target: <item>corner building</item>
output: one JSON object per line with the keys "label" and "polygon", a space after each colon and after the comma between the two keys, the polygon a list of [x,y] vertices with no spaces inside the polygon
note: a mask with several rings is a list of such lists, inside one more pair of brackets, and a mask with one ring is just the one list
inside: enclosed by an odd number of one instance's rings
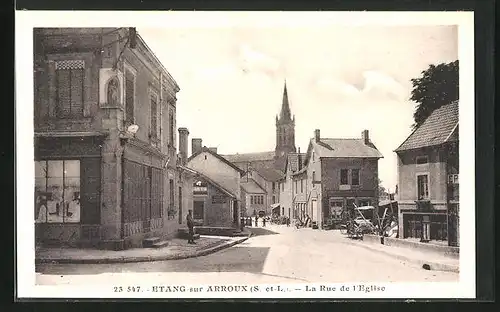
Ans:
{"label": "corner building", "polygon": [[108,249],[121,249],[141,246],[144,237],[173,235],[179,227],[178,209],[182,196],[182,187],[178,176],[176,146],[176,97],[179,87],[134,28],[34,28],[34,78],[35,210],[36,243],[77,246],[95,246]]}

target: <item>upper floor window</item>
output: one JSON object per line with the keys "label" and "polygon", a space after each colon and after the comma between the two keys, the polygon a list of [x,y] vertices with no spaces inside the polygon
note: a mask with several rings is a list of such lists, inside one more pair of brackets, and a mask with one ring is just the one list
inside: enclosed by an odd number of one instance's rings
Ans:
{"label": "upper floor window", "polygon": [[312,175],[312,181],[315,182],[316,180],[315,170],[314,172],[313,170]]}
{"label": "upper floor window", "polygon": [[417,178],[417,194],[418,200],[424,200],[429,199],[429,188],[428,175],[426,174],[424,175],[418,175]]}
{"label": "upper floor window", "polygon": [[170,146],[174,146],[174,115],[172,110],[170,110],[169,113],[169,144]]}
{"label": "upper floor window", "polygon": [[281,184],[281,188],[283,192],[284,190],[284,184],[286,183],[282,182]]}
{"label": "upper floor window", "polygon": [[298,180],[295,180],[295,193],[298,193]]}
{"label": "upper floor window", "polygon": [[300,186],[301,192],[302,194],[304,190],[303,189],[303,179],[300,180]]}
{"label": "upper floor window", "polygon": [[272,182],[272,190],[274,193],[275,189],[275,182]]}
{"label": "upper floor window", "polygon": [[315,161],[315,154],[313,150],[312,155],[312,161]]}
{"label": "upper floor window", "polygon": [[76,118],[83,117],[84,87],[84,70],[85,62],[82,60],[67,60],[65,61],[58,61],[55,63],[56,73],[57,105],[57,114],[59,118]]}
{"label": "upper floor window", "polygon": [[449,174],[448,177],[448,183],[451,184],[459,184],[459,174]]}
{"label": "upper floor window", "polygon": [[341,169],[340,172],[340,184],[343,185],[347,185],[349,184],[348,179],[348,169]]}
{"label": "upper floor window", "polygon": [[276,202],[276,198],[273,194],[272,199],[272,204],[275,204]]}
{"label": "upper floor window", "polygon": [[150,125],[151,129],[150,130],[151,138],[155,139],[158,138],[158,97],[157,93],[151,90],[150,93],[150,113],[151,111],[150,120]]}
{"label": "upper floor window", "polygon": [[426,155],[424,156],[417,156],[416,159],[416,163],[417,165],[426,164],[428,163],[428,156]]}
{"label": "upper floor window", "polygon": [[250,201],[252,206],[254,203],[254,196],[250,196]]}
{"label": "upper floor window", "polygon": [[127,123],[134,124],[135,122],[134,116],[135,98],[135,75],[129,70],[125,70],[125,120]]}
{"label": "upper floor window", "polygon": [[359,173],[360,173],[359,169],[352,169],[351,172],[351,185],[359,185],[360,180]]}

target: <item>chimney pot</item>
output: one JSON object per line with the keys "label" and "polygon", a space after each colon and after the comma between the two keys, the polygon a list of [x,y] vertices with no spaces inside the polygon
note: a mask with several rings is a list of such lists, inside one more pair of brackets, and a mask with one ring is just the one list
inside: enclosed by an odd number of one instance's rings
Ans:
{"label": "chimney pot", "polygon": [[217,147],[209,147],[208,149],[213,153],[217,154]]}
{"label": "chimney pot", "polygon": [[362,134],[362,138],[364,142],[364,144],[368,144],[370,143],[369,134],[369,130],[363,130]]}
{"label": "chimney pot", "polygon": [[193,138],[192,141],[192,154],[195,154],[202,151],[202,139],[200,138]]}
{"label": "chimney pot", "polygon": [[179,152],[182,166],[183,165],[185,165],[187,161],[188,153],[188,140],[189,132],[187,128],[181,127],[178,129],[179,135]]}
{"label": "chimney pot", "polygon": [[318,142],[320,141],[320,130],[318,129],[316,129],[314,133],[315,133],[315,141]]}

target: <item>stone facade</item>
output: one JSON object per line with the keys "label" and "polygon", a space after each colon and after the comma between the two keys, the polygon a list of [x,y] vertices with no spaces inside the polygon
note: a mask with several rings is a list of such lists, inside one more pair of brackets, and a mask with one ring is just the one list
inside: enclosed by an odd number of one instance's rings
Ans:
{"label": "stone facade", "polygon": [[[135,48],[128,45],[129,28],[46,28],[34,30],[35,76],[35,140],[36,160],[45,160],[51,157],[40,150],[40,137],[49,140],[46,144],[54,146],[55,157],[62,158],[82,159],[89,156],[84,152],[80,155],[68,155],[64,150],[73,150],[84,137],[102,138],[94,143],[99,147],[100,179],[96,183],[100,196],[98,207],[100,217],[91,224],[49,224],[53,227],[76,228],[80,231],[89,228],[96,232],[91,241],[110,248],[124,248],[130,246],[140,246],[144,237],[151,235],[162,235],[172,232],[172,217],[167,211],[178,211],[178,175],[176,165],[176,135],[175,131],[176,95],[180,88],[138,35]],[[155,217],[147,208],[137,208],[132,202],[131,183],[135,183],[127,174],[138,174],[140,170],[148,178],[147,170],[153,171],[154,181],[149,178],[141,187],[149,189],[151,203],[157,201]],[[127,132],[132,124],[138,126],[136,133]],[[64,144],[56,143],[63,137],[72,139]],[[141,210],[142,217],[132,217],[136,210]],[[169,196],[171,188],[175,194]],[[127,217],[134,221],[126,222]]]}

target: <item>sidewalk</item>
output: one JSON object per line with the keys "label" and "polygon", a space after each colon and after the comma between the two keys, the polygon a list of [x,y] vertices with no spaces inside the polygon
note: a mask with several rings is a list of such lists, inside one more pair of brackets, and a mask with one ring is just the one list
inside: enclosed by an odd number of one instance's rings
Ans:
{"label": "sidewalk", "polygon": [[460,264],[459,259],[445,256],[426,251],[416,250],[411,248],[391,246],[369,242],[365,242],[361,240],[350,239],[345,236],[346,243],[386,255],[398,260],[416,265],[422,268],[426,268],[430,270],[443,271],[459,273]]}
{"label": "sidewalk", "polygon": [[174,238],[170,240],[168,245],[162,248],[136,248],[119,251],[92,249],[64,248],[47,248],[43,247],[37,248],[35,252],[37,264],[44,263],[60,264],[64,263],[81,264],[95,264],[114,263],[137,262],[155,261],[176,260],[202,256],[207,255],[240,243],[248,239],[251,235],[244,237],[224,237],[202,236],[197,240],[195,245],[188,245],[184,239]]}

